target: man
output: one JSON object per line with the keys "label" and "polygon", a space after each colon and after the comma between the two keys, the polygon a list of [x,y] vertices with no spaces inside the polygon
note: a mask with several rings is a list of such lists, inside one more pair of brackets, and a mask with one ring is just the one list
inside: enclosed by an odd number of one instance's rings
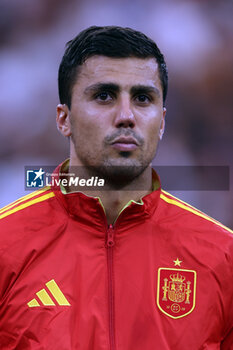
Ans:
{"label": "man", "polygon": [[201,212],[161,190],[158,176],[151,169],[150,165],[164,131],[165,103],[167,88],[167,71],[163,56],[154,42],[143,34],[128,28],[112,27],[90,27],[82,32],[68,44],[59,69],[59,87],[60,103],[57,107],[57,126],[61,133],[70,139],[70,160],[65,162],[56,169],[55,178],[67,180],[69,172],[86,179],[92,176],[106,179],[104,189],[83,190],[82,185],[59,186],[59,182],[20,199],[1,210],[0,311],[0,339],[1,349],[112,350],[188,350],[212,349],[233,350],[233,289],[232,276],[233,238],[230,230]]}

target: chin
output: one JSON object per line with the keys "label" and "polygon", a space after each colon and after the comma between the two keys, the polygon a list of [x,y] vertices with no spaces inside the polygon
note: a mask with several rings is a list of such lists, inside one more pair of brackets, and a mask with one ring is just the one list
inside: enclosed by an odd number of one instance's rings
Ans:
{"label": "chin", "polygon": [[95,166],[95,171],[98,175],[101,179],[101,177],[105,179],[105,184],[115,188],[118,189],[124,187],[129,184],[131,183],[141,175],[149,165],[150,163],[151,162],[144,164],[146,163],[141,164],[138,162],[133,161],[135,162],[124,160],[126,161],[121,162],[117,161],[118,162],[113,162],[96,167]]}

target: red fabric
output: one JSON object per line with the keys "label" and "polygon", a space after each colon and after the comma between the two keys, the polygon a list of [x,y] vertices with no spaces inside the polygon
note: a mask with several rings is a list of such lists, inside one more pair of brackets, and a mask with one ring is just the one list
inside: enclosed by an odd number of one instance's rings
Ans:
{"label": "red fabric", "polygon": [[[233,350],[233,262],[233,237],[228,231],[216,224],[162,199],[160,189],[143,198],[144,206],[133,203],[122,212],[113,227],[107,227],[106,218],[102,207],[98,200],[80,193],[63,195],[60,191],[53,188],[42,194],[54,192],[55,196],[20,210],[2,219],[0,225],[0,350],[150,350],[154,349],[165,350]],[[158,272],[159,268],[168,269],[177,269],[181,276],[183,270],[196,271],[196,298],[195,307],[191,313],[180,318],[175,319],[164,313],[157,304]],[[46,282],[55,281],[70,305],[59,305],[48,290]],[[46,290],[54,302],[53,306],[43,305],[36,293],[42,290]],[[35,298],[41,306],[29,307],[27,303]],[[180,266],[175,266],[174,262],[177,258],[182,261]]]}

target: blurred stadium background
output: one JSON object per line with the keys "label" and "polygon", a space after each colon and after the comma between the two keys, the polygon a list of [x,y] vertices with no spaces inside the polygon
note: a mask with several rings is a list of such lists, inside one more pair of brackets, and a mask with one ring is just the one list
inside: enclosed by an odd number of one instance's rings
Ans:
{"label": "blurred stadium background", "polygon": [[56,165],[68,157],[68,142],[59,135],[55,123],[55,109],[58,102],[57,83],[57,72],[66,42],[74,37],[80,31],[90,25],[118,25],[131,27],[144,32],[156,41],[165,56],[169,71],[169,91],[167,103],[167,111],[166,131],[153,165],[226,165],[231,167],[231,191],[185,191],[174,194],[229,226],[233,227],[232,204],[233,200],[232,177],[232,138],[233,124],[232,120],[233,104],[232,92],[233,82],[233,0],[165,0],[161,1],[151,0],[120,0],[116,1],[72,0],[68,1],[56,0],[0,0],[0,68],[1,90],[0,98],[1,114],[0,141],[0,208],[28,192],[24,192],[24,165]]}

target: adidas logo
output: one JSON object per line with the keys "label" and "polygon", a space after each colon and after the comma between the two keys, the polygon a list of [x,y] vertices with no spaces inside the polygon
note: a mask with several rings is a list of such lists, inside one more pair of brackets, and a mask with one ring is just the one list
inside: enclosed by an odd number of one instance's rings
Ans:
{"label": "adidas logo", "polygon": [[[36,298],[33,299],[27,303],[28,307],[39,307],[43,305],[46,306],[56,306],[57,304],[61,306],[70,306],[70,304],[56,283],[53,279],[46,283],[46,286],[48,290],[46,291],[46,289],[42,289],[36,293],[38,299]],[[48,291],[49,291],[51,295],[49,295]]]}

